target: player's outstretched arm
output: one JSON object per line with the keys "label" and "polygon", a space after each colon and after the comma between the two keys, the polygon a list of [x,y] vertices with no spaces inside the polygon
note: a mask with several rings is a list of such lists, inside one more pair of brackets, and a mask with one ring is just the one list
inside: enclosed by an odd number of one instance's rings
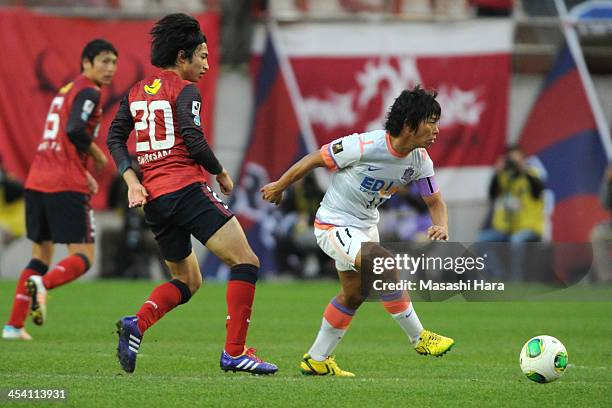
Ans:
{"label": "player's outstretched arm", "polygon": [[269,183],[261,188],[262,197],[264,200],[279,206],[282,199],[284,190],[285,190],[296,181],[302,178],[312,170],[318,167],[324,167],[325,163],[320,151],[318,150],[305,156],[286,171],[277,181]]}
{"label": "player's outstretched arm", "polygon": [[431,195],[422,197],[428,208],[432,221],[433,225],[427,229],[427,236],[432,240],[449,240],[448,229],[448,218],[447,207],[439,191]]}

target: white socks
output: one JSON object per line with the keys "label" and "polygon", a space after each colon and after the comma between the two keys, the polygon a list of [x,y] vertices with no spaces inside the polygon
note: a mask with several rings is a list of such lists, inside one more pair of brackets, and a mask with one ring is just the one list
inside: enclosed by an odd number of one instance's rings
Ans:
{"label": "white socks", "polygon": [[346,332],[346,329],[339,329],[334,327],[323,317],[321,327],[315,340],[308,353],[314,361],[324,361],[331,354]]}
{"label": "white socks", "polygon": [[[346,333],[347,329],[340,329],[331,325],[325,317],[324,317],[319,331],[315,340],[308,353],[313,360],[318,361],[323,361],[330,356],[340,341]],[[423,331],[423,327],[415,311],[411,302],[406,310],[400,313],[395,314],[391,314],[394,320],[399,324],[414,346],[418,343],[420,333]]]}
{"label": "white socks", "polygon": [[394,314],[390,314],[393,318],[400,326],[408,336],[412,344],[414,345],[418,342],[420,333],[424,329],[415,311],[411,302],[408,308],[404,311],[400,313]]}

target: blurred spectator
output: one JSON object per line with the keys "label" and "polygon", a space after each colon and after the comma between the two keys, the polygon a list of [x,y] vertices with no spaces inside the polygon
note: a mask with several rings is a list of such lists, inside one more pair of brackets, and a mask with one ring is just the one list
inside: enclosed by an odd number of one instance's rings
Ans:
{"label": "blurred spectator", "polygon": [[512,15],[514,4],[514,0],[470,0],[470,4],[474,7],[476,16],[479,17],[509,17]]}
{"label": "blurred spectator", "polygon": [[[594,228],[590,238],[593,245],[595,274],[594,277],[597,282],[612,283],[612,217],[608,217],[608,219]],[[600,199],[603,207],[612,215],[612,164],[609,164],[603,179],[600,194]]]}
{"label": "blurred spectator", "polygon": [[301,180],[295,183],[293,188],[289,190],[281,205],[280,209],[283,215],[276,233],[277,244],[276,251],[277,270],[282,273],[287,272],[296,277],[307,278],[326,276],[335,276],[335,269],[333,261],[326,256],[318,247],[314,236],[312,232],[315,215],[324,194],[318,186],[313,174],[311,173]]}
{"label": "blurred spectator", "polygon": [[24,201],[24,194],[23,185],[17,180],[11,177],[4,169],[0,159],[0,246],[3,246],[22,236],[25,234]]}
{"label": "blurred spectator", "polygon": [[495,167],[495,174],[492,179],[489,188],[489,198],[492,204],[492,216],[490,227],[480,232],[478,240],[482,242],[510,242],[511,246],[490,246],[487,252],[489,256],[487,263],[491,277],[499,277],[504,276],[515,281],[525,278],[523,274],[524,267],[523,263],[527,258],[527,251],[534,248],[528,247],[523,243],[541,241],[544,230],[545,217],[544,204],[544,184],[536,170],[526,164],[524,154],[518,146],[511,146],[498,160]]}
{"label": "blurred spectator", "polygon": [[527,166],[523,152],[517,145],[508,148],[506,154],[500,157],[495,167],[495,174],[491,181],[489,189],[489,199],[493,205],[491,227],[480,232],[479,241],[486,242],[534,242],[541,241],[544,228],[545,217],[544,210],[544,185],[536,170]]}

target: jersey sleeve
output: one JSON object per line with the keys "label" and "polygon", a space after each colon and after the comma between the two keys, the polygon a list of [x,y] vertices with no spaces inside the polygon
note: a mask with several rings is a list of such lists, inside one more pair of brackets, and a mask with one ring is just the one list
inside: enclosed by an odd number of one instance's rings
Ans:
{"label": "jersey sleeve", "polygon": [[198,89],[193,83],[185,86],[177,98],[176,105],[178,123],[179,131],[183,139],[191,157],[195,161],[206,169],[210,173],[215,175],[220,173],[223,169],[217,158],[205,139],[204,134],[201,128],[200,116],[201,104],[201,97]]}
{"label": "jersey sleeve", "polygon": [[120,174],[122,174],[129,168],[131,168],[131,160],[126,143],[130,133],[134,127],[134,122],[130,110],[128,96],[125,96],[121,102],[119,108],[111,125],[109,131],[107,138],[107,145],[108,149],[111,154]]}
{"label": "jersey sleeve", "polygon": [[88,121],[90,117],[94,112],[100,100],[100,91],[94,88],[85,88],[76,95],[73,101],[66,126],[66,132],[70,141],[73,143],[79,152],[86,152],[92,142],[92,136],[88,132]]}
{"label": "jersey sleeve", "polygon": [[336,170],[345,168],[358,163],[362,156],[363,152],[362,145],[359,134],[353,134],[335,140],[327,144],[323,145],[320,149],[321,154],[327,167],[331,170]]}
{"label": "jersey sleeve", "polygon": [[415,177],[416,181],[415,182],[418,188],[419,192],[421,196],[429,196],[439,192],[439,188],[434,177],[434,169],[433,162],[425,150],[423,148],[423,153],[424,157],[422,162],[418,173]]}
{"label": "jersey sleeve", "polygon": [[415,178],[418,179],[423,178],[430,177],[434,176],[434,167],[433,162],[427,153],[425,149],[422,150],[424,156],[420,166],[419,171]]}

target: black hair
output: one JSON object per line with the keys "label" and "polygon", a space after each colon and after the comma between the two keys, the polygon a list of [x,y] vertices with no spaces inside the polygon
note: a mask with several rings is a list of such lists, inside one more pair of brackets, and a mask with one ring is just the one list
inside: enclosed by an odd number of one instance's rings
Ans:
{"label": "black hair", "polygon": [[112,53],[118,57],[118,53],[113,44],[106,40],[101,38],[99,38],[91,41],[86,44],[82,51],[81,58],[81,65],[80,70],[83,71],[83,66],[82,62],[85,58],[93,64],[95,57],[101,53],[107,51]]}
{"label": "black hair", "polygon": [[441,108],[439,104],[436,100],[437,92],[424,90],[420,85],[416,85],[412,90],[404,90],[396,99],[388,112],[385,124],[385,130],[392,136],[398,136],[406,124],[412,129],[416,130],[422,121],[432,118],[439,118],[441,114]]}
{"label": "black hair", "polygon": [[175,66],[179,51],[183,50],[187,59],[191,61],[196,48],[203,43],[207,42],[205,35],[201,31],[198,21],[194,18],[188,15],[181,13],[176,13],[165,16],[156,23],[150,33],[152,37],[151,50],[151,61],[152,65],[162,68],[166,68]]}

